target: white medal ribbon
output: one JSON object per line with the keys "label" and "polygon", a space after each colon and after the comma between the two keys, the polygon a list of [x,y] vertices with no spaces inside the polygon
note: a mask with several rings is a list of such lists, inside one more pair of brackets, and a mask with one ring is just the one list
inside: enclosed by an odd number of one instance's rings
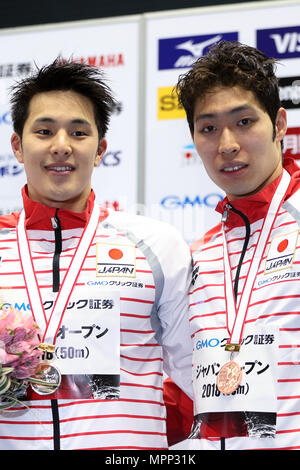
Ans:
{"label": "white medal ribbon", "polygon": [[60,290],[58,294],[48,322],[45,313],[41,296],[36,277],[30,252],[29,243],[25,227],[25,213],[22,209],[17,228],[17,237],[19,250],[19,254],[24,275],[26,287],[33,316],[40,329],[44,332],[43,341],[53,344],[55,343],[56,336],[75,283],[98,225],[100,210],[99,205],[95,204],[89,220],[83,232]]}
{"label": "white medal ribbon", "polygon": [[224,227],[224,222],[222,228],[224,256],[225,282],[225,292],[227,307],[227,326],[230,337],[229,343],[238,345],[241,342],[243,329],[247,313],[250,298],[260,262],[270,235],[275,219],[290,182],[290,176],[286,170],[283,170],[283,174],[280,182],[270,204],[268,212],[262,227],[257,245],[254,253],[249,271],[240,300],[239,306],[237,309],[235,302],[232,283],[231,268],[229,258]]}

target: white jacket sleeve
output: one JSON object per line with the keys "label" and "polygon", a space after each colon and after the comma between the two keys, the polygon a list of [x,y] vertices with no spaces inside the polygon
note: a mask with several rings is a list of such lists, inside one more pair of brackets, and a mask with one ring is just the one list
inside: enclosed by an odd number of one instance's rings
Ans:
{"label": "white jacket sleeve", "polygon": [[157,315],[159,319],[161,327],[161,335],[160,342],[163,348],[164,368],[166,374],[192,399],[192,344],[188,316],[189,297],[188,295],[191,279],[192,263],[189,249],[179,233],[175,229],[169,231],[166,241],[166,245],[161,245],[160,249],[161,253],[159,257],[164,276],[164,282],[162,291],[157,306]]}

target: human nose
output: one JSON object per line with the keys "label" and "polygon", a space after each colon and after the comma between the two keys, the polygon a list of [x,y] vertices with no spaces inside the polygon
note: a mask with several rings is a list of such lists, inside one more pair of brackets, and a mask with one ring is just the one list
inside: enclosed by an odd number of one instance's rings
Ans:
{"label": "human nose", "polygon": [[230,129],[226,128],[222,131],[219,143],[219,153],[220,153],[224,155],[229,155],[236,154],[240,149],[239,143],[238,143],[234,133]]}
{"label": "human nose", "polygon": [[67,157],[72,151],[70,140],[68,135],[66,131],[60,130],[62,131],[57,132],[54,137],[51,144],[51,151],[52,155],[60,157]]}

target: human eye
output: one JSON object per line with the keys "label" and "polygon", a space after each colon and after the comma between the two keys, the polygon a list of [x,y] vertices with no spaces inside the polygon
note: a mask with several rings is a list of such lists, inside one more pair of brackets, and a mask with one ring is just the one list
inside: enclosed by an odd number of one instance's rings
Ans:
{"label": "human eye", "polygon": [[72,136],[79,137],[85,136],[87,134],[84,131],[80,130],[75,130],[77,131],[73,131],[71,134]]}
{"label": "human eye", "polygon": [[37,129],[35,132],[36,134],[41,135],[50,135],[51,133],[52,132],[48,129],[44,129],[45,128],[41,129]]}
{"label": "human eye", "polygon": [[212,125],[209,125],[207,126],[202,129],[203,134],[204,133],[210,133],[214,131],[215,129],[216,131],[216,127]]}
{"label": "human eye", "polygon": [[88,126],[82,125],[78,125],[80,126],[72,126],[70,129],[70,135],[73,137],[85,137],[91,134]]}
{"label": "human eye", "polygon": [[216,126],[212,125],[206,125],[204,126],[199,126],[198,132],[200,132],[202,134],[209,134],[217,130]]}
{"label": "human eye", "polygon": [[239,127],[243,127],[248,126],[253,123],[253,119],[249,117],[244,117],[246,118],[243,118],[238,121],[238,125]]}

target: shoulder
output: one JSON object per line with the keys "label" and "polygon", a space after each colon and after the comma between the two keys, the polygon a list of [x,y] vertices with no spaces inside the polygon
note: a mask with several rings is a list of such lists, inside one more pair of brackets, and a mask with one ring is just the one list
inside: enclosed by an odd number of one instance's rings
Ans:
{"label": "shoulder", "polygon": [[207,232],[199,239],[194,242],[191,246],[191,253],[193,254],[200,250],[204,247],[211,242],[215,240],[215,239],[221,232],[221,223],[219,223]]}
{"label": "shoulder", "polygon": [[0,216],[0,230],[4,228],[12,228],[16,227],[17,224],[19,219],[20,213],[21,212],[15,212],[13,213]]}
{"label": "shoulder", "polygon": [[145,240],[148,239],[154,241],[158,238],[161,242],[171,240],[183,241],[183,238],[180,232],[172,225],[152,218],[121,211],[109,211],[109,215],[105,221],[108,225],[112,225],[117,229],[132,235],[137,239],[141,239]]}
{"label": "shoulder", "polygon": [[104,222],[116,231],[123,234],[133,243],[142,250],[145,256],[154,263],[158,262],[162,270],[168,270],[169,275],[172,269],[175,275],[181,268],[190,269],[191,263],[191,257],[190,248],[180,232],[173,226],[167,223],[154,219],[139,215],[115,211],[117,212],[110,212],[108,217]]}

